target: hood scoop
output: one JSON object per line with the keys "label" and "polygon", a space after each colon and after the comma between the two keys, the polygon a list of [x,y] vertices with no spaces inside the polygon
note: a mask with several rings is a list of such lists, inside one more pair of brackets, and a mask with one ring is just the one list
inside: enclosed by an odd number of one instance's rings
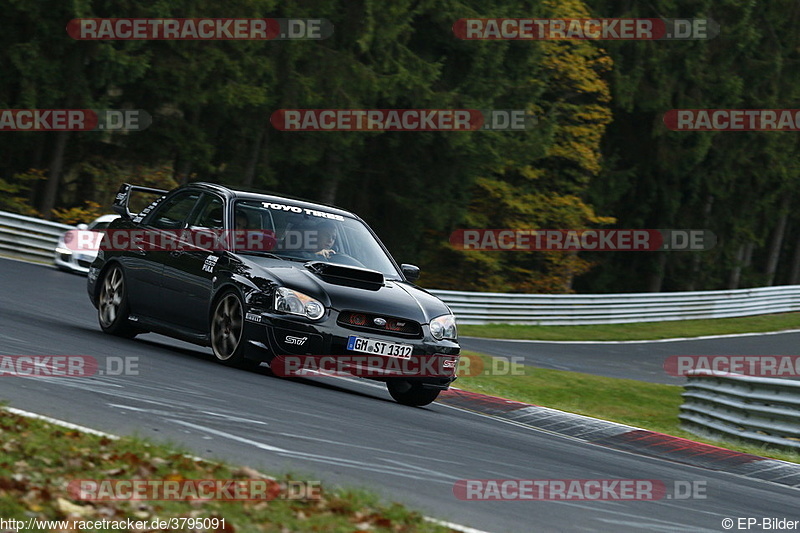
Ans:
{"label": "hood scoop", "polygon": [[377,290],[384,285],[384,277],[382,273],[374,270],[319,261],[312,261],[305,264],[306,268],[326,282],[371,290]]}

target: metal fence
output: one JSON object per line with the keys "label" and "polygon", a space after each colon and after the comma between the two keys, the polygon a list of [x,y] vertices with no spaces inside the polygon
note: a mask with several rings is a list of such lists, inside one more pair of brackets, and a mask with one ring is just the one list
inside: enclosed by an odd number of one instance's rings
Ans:
{"label": "metal fence", "polygon": [[47,259],[52,260],[59,236],[69,229],[74,229],[74,226],[57,223],[11,213],[0,211],[0,251],[27,258],[40,260]]}
{"label": "metal fence", "polygon": [[[604,324],[735,317],[774,313],[800,311],[800,286],[782,286],[740,290],[590,295],[555,295],[484,293],[438,290],[431,290],[449,305],[462,324],[503,323],[541,325],[565,325]],[[73,227],[39,219],[0,211],[0,251],[39,260],[52,258],[59,234]]]}
{"label": "metal fence", "polygon": [[696,434],[740,439],[761,444],[767,444],[800,451],[800,381],[735,375],[717,376],[695,372],[689,374],[683,395],[684,400],[679,417],[682,427]]}
{"label": "metal fence", "polygon": [[498,323],[542,325],[569,325],[606,324],[737,317],[775,313],[800,311],[800,286],[777,286],[750,289],[680,292],[577,295],[557,295],[482,293],[440,290],[431,291],[449,305],[461,324],[475,324]]}

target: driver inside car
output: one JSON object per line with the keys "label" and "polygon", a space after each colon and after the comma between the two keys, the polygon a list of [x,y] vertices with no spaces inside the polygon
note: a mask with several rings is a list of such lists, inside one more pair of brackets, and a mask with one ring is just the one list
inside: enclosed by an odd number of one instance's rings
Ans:
{"label": "driver inside car", "polygon": [[333,249],[337,236],[336,226],[331,222],[320,222],[316,227],[316,250],[314,254],[322,257],[327,260],[337,252]]}

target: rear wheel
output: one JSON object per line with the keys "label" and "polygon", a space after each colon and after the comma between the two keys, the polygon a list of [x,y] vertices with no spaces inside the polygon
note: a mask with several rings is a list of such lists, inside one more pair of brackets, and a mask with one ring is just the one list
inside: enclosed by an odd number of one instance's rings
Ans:
{"label": "rear wheel", "polygon": [[440,389],[427,389],[418,384],[413,384],[406,381],[389,381],[387,384],[387,389],[394,400],[403,405],[414,406],[424,406],[430,404],[439,396]]}
{"label": "rear wheel", "polygon": [[244,360],[242,339],[243,333],[243,305],[238,293],[231,291],[221,296],[215,304],[211,319],[210,332],[212,350],[217,361],[223,364],[233,366],[242,364]]}
{"label": "rear wheel", "polygon": [[132,338],[141,332],[136,327],[132,326],[128,318],[130,311],[127,296],[127,291],[124,274],[121,267],[115,265],[109,268],[103,277],[98,300],[98,318],[102,330],[106,333],[127,338]]}

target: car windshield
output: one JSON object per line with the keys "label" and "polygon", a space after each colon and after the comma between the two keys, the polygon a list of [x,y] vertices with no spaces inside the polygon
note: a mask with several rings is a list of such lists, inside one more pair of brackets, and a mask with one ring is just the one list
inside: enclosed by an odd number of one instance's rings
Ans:
{"label": "car windshield", "polygon": [[[368,228],[359,220],[320,210],[304,208],[290,204],[251,200],[240,200],[235,203],[234,214],[235,230],[263,230],[275,238],[263,250],[283,259],[309,261],[321,261],[375,270],[380,272],[390,279],[402,279],[392,261]],[[257,252],[244,248],[239,253]]]}

